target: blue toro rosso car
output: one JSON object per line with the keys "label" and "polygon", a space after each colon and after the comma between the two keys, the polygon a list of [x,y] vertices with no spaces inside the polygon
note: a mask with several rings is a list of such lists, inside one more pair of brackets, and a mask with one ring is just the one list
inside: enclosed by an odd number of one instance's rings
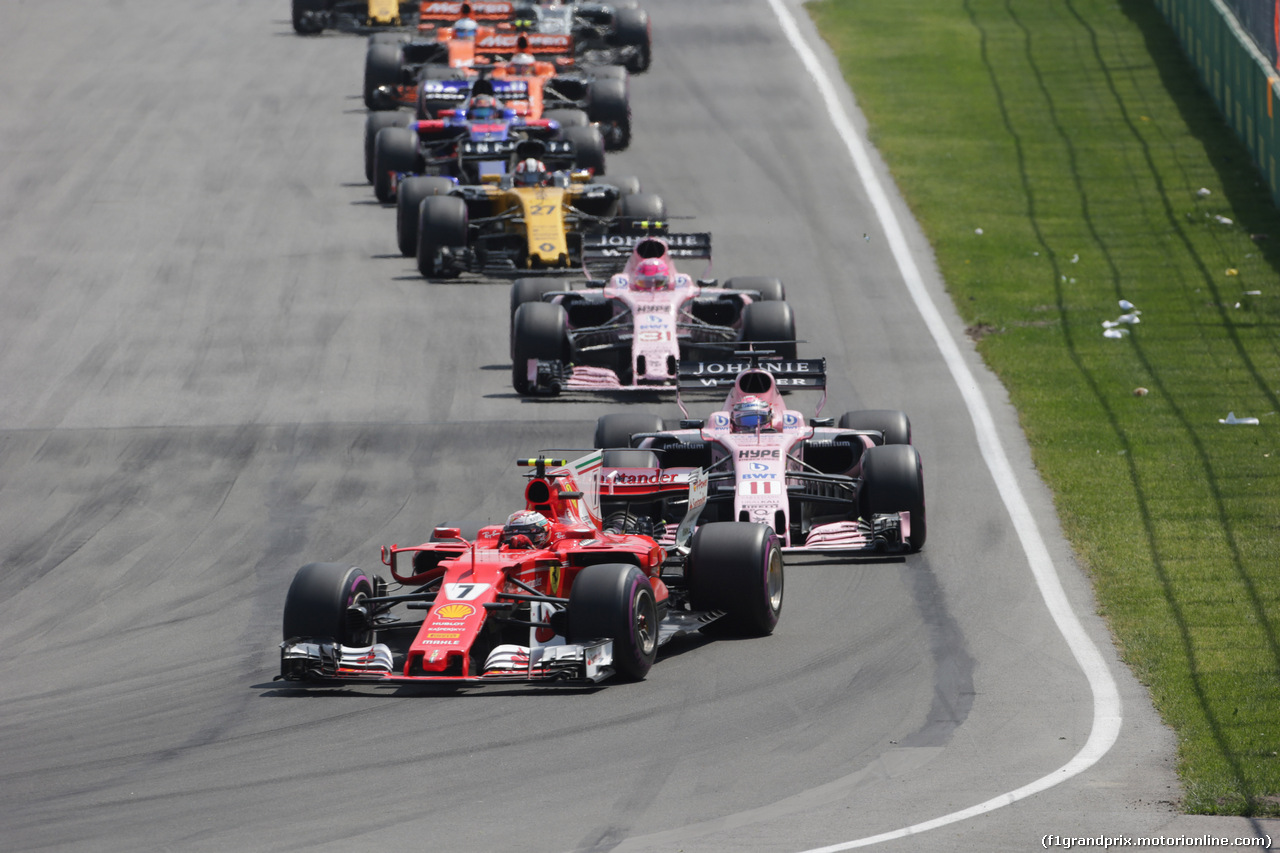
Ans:
{"label": "blue toro rosso car", "polygon": [[489,176],[504,176],[516,158],[536,157],[553,170],[585,170],[594,175],[605,174],[604,139],[596,126],[563,127],[555,118],[527,118],[508,108],[492,94],[492,86],[476,84],[469,102],[457,109],[439,111],[436,118],[413,121],[406,127],[385,127],[378,131],[373,143],[370,170],[376,197],[383,203],[395,202],[399,183],[412,175],[440,175],[464,184],[479,184]]}

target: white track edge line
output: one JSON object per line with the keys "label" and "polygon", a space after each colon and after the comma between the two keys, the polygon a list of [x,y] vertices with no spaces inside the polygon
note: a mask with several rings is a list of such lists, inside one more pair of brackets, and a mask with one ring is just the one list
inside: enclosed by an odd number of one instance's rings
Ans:
{"label": "white track edge line", "polygon": [[843,141],[884,231],[908,291],[932,336],[960,392],[975,427],[979,447],[1014,526],[1045,604],[1090,685],[1094,702],[1093,724],[1087,742],[1069,762],[1035,781],[971,807],[899,829],[807,851],[802,853],[834,853],[910,836],[990,812],[1057,785],[1088,769],[1106,754],[1118,738],[1122,720],[1122,706],[1118,688],[1106,662],[1070,605],[1047,547],[995,429],[991,411],[944,320],[928,292],[910,250],[904,232],[856,128],[841,101],[838,92],[782,0],[767,0],[785,35],[830,108],[831,121]]}

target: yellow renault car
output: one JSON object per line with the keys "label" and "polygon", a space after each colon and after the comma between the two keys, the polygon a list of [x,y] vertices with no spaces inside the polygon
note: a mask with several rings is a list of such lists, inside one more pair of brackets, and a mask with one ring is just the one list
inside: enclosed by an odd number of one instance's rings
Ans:
{"label": "yellow renault car", "polygon": [[293,28],[300,35],[315,35],[326,29],[337,29],[356,32],[398,27],[412,23],[417,17],[419,3],[415,0],[292,0],[291,7]]}
{"label": "yellow renault car", "polygon": [[410,177],[400,185],[397,222],[399,248],[405,256],[416,256],[419,271],[427,278],[453,278],[466,271],[494,275],[562,271],[581,266],[583,235],[625,229],[665,218],[665,206],[660,196],[639,191],[639,182],[633,178],[612,178],[605,182],[594,182],[588,172],[549,171],[543,162],[532,156],[521,159],[507,174],[486,176],[479,185],[457,185],[449,178],[437,176]]}

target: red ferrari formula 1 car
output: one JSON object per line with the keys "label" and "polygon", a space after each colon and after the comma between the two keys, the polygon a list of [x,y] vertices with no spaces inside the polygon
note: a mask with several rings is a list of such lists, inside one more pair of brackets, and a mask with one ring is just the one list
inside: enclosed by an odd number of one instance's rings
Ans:
{"label": "red ferrari formula 1 car", "polygon": [[[777,623],[783,596],[783,562],[777,537],[762,524],[694,524],[706,498],[706,477],[699,472],[609,467],[611,452],[596,452],[572,462],[536,458],[520,463],[534,468],[525,489],[525,507],[502,524],[482,528],[469,540],[458,527],[437,527],[424,545],[382,549],[391,581],[344,563],[312,563],[298,570],[284,604],[281,680],[397,684],[428,682],[471,685],[495,682],[596,683],[616,674],[628,679],[644,679],[662,643],[724,618],[745,634],[768,635]],[[627,531],[629,518],[600,518],[601,488],[613,506],[624,506],[628,500],[651,501],[678,490],[689,508],[667,549],[651,536]],[[407,618],[414,611],[427,611],[423,619]]]}

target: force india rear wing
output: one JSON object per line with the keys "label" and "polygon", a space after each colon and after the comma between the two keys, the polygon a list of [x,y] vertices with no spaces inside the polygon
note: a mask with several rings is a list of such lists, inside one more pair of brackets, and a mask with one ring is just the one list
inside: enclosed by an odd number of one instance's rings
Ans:
{"label": "force india rear wing", "polygon": [[703,362],[681,362],[678,369],[677,384],[678,390],[683,391],[732,387],[741,373],[749,369],[763,370],[771,374],[776,385],[781,389],[826,389],[825,358],[772,360],[756,357],[746,360]]}
{"label": "force india rear wing", "polygon": [[682,260],[705,260],[709,262],[711,258],[711,236],[710,232],[666,233],[667,222],[663,221],[622,221],[618,223],[626,229],[626,233],[584,235],[582,245],[582,263],[590,277],[608,271],[612,274],[621,271],[637,245],[643,240],[653,237],[660,237],[668,243],[668,256]]}
{"label": "force india rear wing", "polygon": [[664,233],[666,222],[642,222],[625,223],[624,227],[635,229],[634,233],[614,234],[592,234],[584,236],[582,247],[584,261],[626,260],[641,241],[656,236],[668,242],[668,253],[672,258],[711,260],[711,236],[710,232],[684,233]]}

